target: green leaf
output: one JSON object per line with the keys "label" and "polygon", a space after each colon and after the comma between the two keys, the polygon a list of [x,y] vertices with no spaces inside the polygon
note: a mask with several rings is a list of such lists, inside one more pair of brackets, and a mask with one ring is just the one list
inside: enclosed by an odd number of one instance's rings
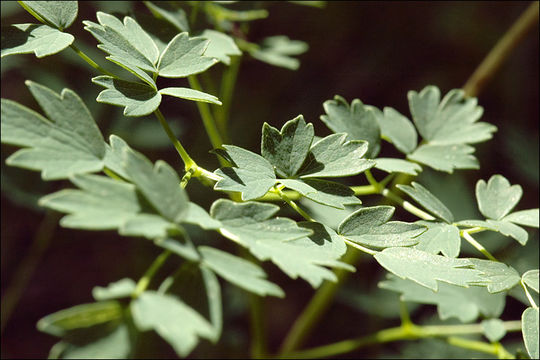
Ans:
{"label": "green leaf", "polygon": [[367,142],[363,141],[346,141],[346,134],[332,134],[318,141],[312,145],[303,166],[299,171],[300,177],[304,178],[313,177],[342,177],[356,175],[374,166],[375,162],[371,160],[360,159],[366,152],[368,148]]}
{"label": "green leaf", "polygon": [[415,239],[419,242],[415,247],[416,249],[437,255],[440,251],[444,255],[448,257],[454,258],[458,256],[460,251],[461,239],[459,230],[456,226],[440,222],[420,221],[416,223],[426,226],[427,230]]}
{"label": "green leaf", "polygon": [[323,105],[326,115],[321,115],[321,119],[330,129],[336,133],[346,133],[348,136],[348,140],[363,140],[368,142],[368,150],[365,156],[368,158],[375,158],[380,149],[380,130],[375,111],[365,105],[358,99],[354,99],[349,106],[344,98],[336,95],[333,100],[324,101]]}
{"label": "green leaf", "polygon": [[539,220],[540,216],[539,213],[539,209],[528,209],[530,210],[525,210],[514,212],[510,214],[505,216],[502,220],[526,226],[538,228],[539,226]]}
{"label": "green leaf", "polygon": [[76,19],[78,11],[78,1],[20,1],[21,5],[27,10],[29,9],[36,14],[42,19],[61,30],[68,28]]}
{"label": "green leaf", "polygon": [[474,148],[470,146],[461,144],[447,145],[424,144],[420,146],[412,153],[407,156],[408,159],[420,162],[431,167],[436,170],[452,173],[454,169],[478,169],[479,165],[478,160],[471,154],[474,152]]}
{"label": "green leaf", "polygon": [[540,288],[539,269],[534,269],[536,270],[530,270],[523,274],[522,279],[525,284],[538,293]]}
{"label": "green leaf", "polygon": [[375,163],[375,168],[385,171],[389,173],[399,172],[415,176],[422,171],[422,167],[417,164],[403,159],[387,158],[375,158],[376,165]]}
{"label": "green leaf", "polygon": [[187,233],[183,232],[182,236],[175,235],[164,238],[160,238],[154,239],[154,243],[158,246],[171,251],[181,257],[191,261],[199,261],[200,257],[194,245],[189,237]]}
{"label": "green leaf", "polygon": [[71,45],[75,38],[70,34],[64,33],[47,25],[25,24],[16,24],[9,26],[2,26],[1,34],[1,57],[18,54],[34,53],[36,57],[40,58],[58,53],[70,45]]}
{"label": "green leaf", "polygon": [[409,105],[413,120],[419,132],[424,139],[430,140],[436,131],[438,123],[436,117],[440,100],[440,90],[434,86],[427,86],[419,93],[413,91],[409,91],[408,94]]}
{"label": "green leaf", "polygon": [[149,1],[142,2],[145,4],[155,17],[162,18],[164,19],[177,28],[178,31],[185,32],[183,31],[190,32],[189,23],[185,12],[183,9],[174,7],[173,6],[161,1],[157,1],[153,2]]}
{"label": "green leaf", "polygon": [[276,179],[272,165],[264,158],[259,155],[247,150],[231,145],[223,145],[224,151],[219,149],[215,150],[218,154],[231,162],[234,167],[220,168],[214,172],[222,178],[215,184],[214,189],[228,191],[236,191],[242,193],[242,200],[251,200],[262,196],[275,184]]}
{"label": "green leaf", "polygon": [[188,207],[188,211],[186,216],[183,220],[184,223],[189,223],[197,225],[204,229],[209,230],[215,230],[222,226],[220,222],[214,219],[207,213],[205,209],[198,205],[192,202],[189,202]]}
{"label": "green leaf", "polygon": [[120,280],[112,283],[111,283],[106,287],[95,286],[92,290],[92,295],[95,300],[100,301],[110,300],[120,298],[130,297],[134,291],[136,287],[136,283],[132,279],[128,278],[124,278]]}
{"label": "green leaf", "polygon": [[290,179],[280,179],[278,182],[293,190],[297,191],[307,198],[321,204],[341,209],[345,209],[345,205],[350,205],[361,204],[361,201],[355,196],[353,191],[348,187],[338,183],[324,180],[314,179],[304,179],[300,180]]}
{"label": "green leaf", "polygon": [[188,198],[185,190],[179,186],[180,180],[176,172],[166,163],[160,160],[157,161],[154,166],[145,156],[139,153],[125,149],[123,155],[125,171],[131,180],[160,214],[170,221],[177,223],[181,222],[185,218],[188,208]]}
{"label": "green leaf", "polygon": [[203,264],[204,264],[228,281],[248,291],[253,292],[261,296],[271,295],[279,297],[284,297],[285,295],[282,289],[278,286],[266,280],[266,274],[259,266],[243,259],[214,248],[202,246],[198,248],[203,258]]}
{"label": "green leaf", "polygon": [[522,317],[522,332],[525,346],[529,355],[531,359],[535,359],[540,358],[539,341],[539,331],[540,325],[539,316],[540,312],[539,308],[535,308],[529,307],[523,312]]}
{"label": "green leaf", "polygon": [[155,111],[161,103],[161,94],[153,88],[146,84],[122,80],[105,75],[92,78],[92,82],[106,88],[106,90],[101,91],[96,99],[99,102],[125,107],[123,113],[126,116],[145,116]]}
{"label": "green leaf", "polygon": [[424,187],[418,183],[412,181],[412,187],[408,185],[402,185],[398,184],[397,187],[415,200],[427,210],[434,215],[447,222],[448,223],[453,223],[454,219],[453,215],[447,207],[443,203]]}
{"label": "green leaf", "polygon": [[152,214],[140,213],[133,216],[126,220],[119,229],[119,233],[124,236],[137,236],[148,238],[148,239],[163,238],[168,235],[169,230],[178,228],[177,226],[169,221],[158,215]]}
{"label": "green leaf", "polygon": [[501,175],[494,175],[488,180],[487,185],[484,180],[479,180],[476,185],[476,195],[480,212],[488,218],[499,220],[501,219],[511,211],[520,200],[523,192],[520,185],[515,185],[511,186],[508,180]]}
{"label": "green leaf", "polygon": [[519,242],[520,244],[525,245],[528,239],[528,232],[519,226],[512,223],[504,220],[498,221],[489,219],[485,221],[481,220],[464,220],[457,223],[457,225],[472,227],[482,227],[488,230],[499,232],[506,236],[510,236]]}
{"label": "green leaf", "polygon": [[203,9],[210,15],[215,18],[218,22],[227,21],[239,22],[256,20],[265,18],[269,15],[267,9],[240,10],[234,10],[226,8],[220,5],[216,2],[206,2]]}
{"label": "green leaf", "polygon": [[394,212],[395,208],[391,206],[376,206],[374,207],[364,207],[354,212],[341,222],[338,228],[338,234],[356,243],[366,245],[377,248],[384,248],[398,246],[408,246],[417,244],[418,240],[414,238],[425,231],[425,227],[421,225],[395,221],[388,222]]}
{"label": "green leaf", "polygon": [[104,159],[104,166],[126,179],[130,180],[124,169],[123,160],[123,155],[124,151],[132,151],[128,144],[121,138],[115,135],[110,135],[109,140],[110,146],[106,144],[106,151]]}
{"label": "green leaf", "polygon": [[134,185],[114,180],[103,176],[89,175],[75,175],[70,180],[81,189],[65,189],[48,195],[40,199],[39,205],[70,214],[61,219],[60,223],[63,227],[96,230],[118,229],[127,220],[135,215],[141,210]]}
{"label": "green leaf", "polygon": [[151,72],[155,72],[159,54],[159,50],[149,34],[145,32],[135,20],[128,16],[124,17],[124,22],[111,15],[98,11],[96,15],[100,24],[97,24],[87,20],[83,21],[84,29],[88,31],[101,43],[98,47],[112,56],[117,59],[121,59],[143,70]]}
{"label": "green leaf", "polygon": [[297,40],[291,40],[286,36],[280,35],[282,36],[272,36],[264,39],[260,47],[256,47],[248,50],[251,56],[259,60],[268,64],[293,70],[297,70],[299,68],[300,64],[299,60],[291,56],[302,54],[307,51],[309,47],[307,43]]}
{"label": "green leaf", "polygon": [[482,272],[482,276],[489,281],[487,288],[490,293],[496,293],[509,290],[519,283],[520,279],[519,273],[513,268],[503,263],[488,260],[474,259],[468,259],[474,264],[474,268]]}
{"label": "green leaf", "polygon": [[189,100],[209,103],[218,105],[222,105],[218,98],[214,96],[200,91],[194,90],[190,88],[176,87],[167,87],[169,88],[160,89],[159,93],[163,95],[167,95]]}
{"label": "green leaf", "polygon": [[470,322],[474,321],[481,315],[488,317],[496,317],[500,316],[504,308],[505,302],[505,294],[492,295],[485,288],[476,286],[467,288],[462,287],[445,283],[440,283],[437,291],[431,290],[412,281],[401,279],[395,276],[388,276],[387,280],[380,282],[378,287],[401,293],[401,300],[425,304],[432,304],[437,306],[438,314],[442,321],[453,317],[457,318],[462,322]]}
{"label": "green leaf", "polygon": [[186,32],[183,32],[174,37],[169,43],[161,55],[157,66],[159,75],[163,77],[174,78],[186,77],[190,75],[194,75],[204,71],[216,63],[216,59],[209,57],[203,55],[208,45],[209,41],[200,37],[196,37],[190,38]]}
{"label": "green leaf", "polygon": [[417,146],[417,134],[414,126],[409,119],[394,109],[389,107],[384,107],[384,114],[378,117],[382,137],[388,139],[400,152],[407,154],[411,153]]}
{"label": "green leaf", "polygon": [[120,304],[116,301],[102,302],[83,304],[59,311],[40,319],[37,323],[38,330],[55,336],[61,337],[74,330],[88,328],[97,325],[112,321],[116,321],[121,319],[123,315],[123,310]]}
{"label": "green leaf", "polygon": [[502,320],[498,319],[490,319],[486,320],[483,320],[481,324],[484,331],[485,336],[492,342],[496,342],[502,339],[506,334],[506,329]]}
{"label": "green leaf", "polygon": [[447,258],[443,256],[430,254],[413,248],[403,247],[394,247],[385,249],[374,256],[377,261],[387,270],[401,278],[411,280],[434,291],[438,291],[439,286],[438,281],[465,287],[472,285],[484,285],[488,282],[482,277],[481,271],[474,269],[473,263],[468,259]]}
{"label": "green leaf", "polygon": [[242,53],[234,41],[231,37],[221,32],[213,30],[208,29],[203,31],[201,37],[208,39],[210,43],[204,54],[208,57],[213,57],[227,65],[230,65],[230,56],[238,56],[242,54]]}
{"label": "green leaf", "polygon": [[64,179],[76,174],[100,171],[103,166],[103,159],[105,155],[105,143],[102,136],[91,115],[81,99],[72,91],[68,89],[63,89],[60,95],[41,85],[30,81],[25,81],[31,92],[49,119],[11,100],[2,99],[1,114],[1,142],[27,147],[16,152],[6,160],[6,164],[34,170],[41,170],[43,180]]}
{"label": "green leaf", "polygon": [[314,136],[313,124],[306,124],[302,115],[286,122],[280,131],[266,123],[263,124],[262,132],[261,151],[261,155],[269,161],[274,167],[278,175],[285,178],[294,176],[299,170],[307,156]]}
{"label": "green leaf", "polygon": [[139,330],[143,331],[154,330],[166,341],[171,345],[179,356],[184,357],[188,355],[193,349],[197,345],[199,337],[210,339],[213,337],[213,329],[211,324],[197,312],[176,297],[170,295],[157,293],[153,291],[145,291],[138,298],[131,302],[131,310],[135,324]]}

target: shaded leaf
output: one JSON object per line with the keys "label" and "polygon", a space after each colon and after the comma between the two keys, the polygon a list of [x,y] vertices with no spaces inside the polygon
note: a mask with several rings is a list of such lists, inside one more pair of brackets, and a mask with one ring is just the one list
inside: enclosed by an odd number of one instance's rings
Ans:
{"label": "shaded leaf", "polygon": [[530,210],[525,210],[514,212],[510,214],[505,216],[502,220],[526,226],[534,227],[539,228],[539,209],[528,209]]}
{"label": "shaded leaf", "polygon": [[128,278],[124,278],[120,280],[112,283],[111,283],[106,287],[95,286],[92,290],[92,295],[96,301],[100,301],[109,300],[119,298],[130,297],[134,291],[136,287],[136,283],[132,279]]}
{"label": "shaded leaf", "polygon": [[474,152],[474,148],[470,146],[461,144],[447,145],[424,144],[420,146],[412,153],[406,157],[410,159],[422,163],[431,167],[436,170],[452,173],[454,169],[478,169],[479,165],[478,160],[471,154]]}
{"label": "shaded leaf", "polygon": [[394,109],[389,107],[385,107],[383,115],[378,117],[380,129],[381,129],[381,136],[388,139],[399,151],[406,154],[410,153],[417,147],[417,134],[414,126],[409,119]]}
{"label": "shaded leaf", "polygon": [[485,221],[483,220],[463,220],[457,223],[457,225],[472,227],[482,227],[488,230],[499,232],[506,236],[510,236],[518,241],[520,244],[525,245],[528,239],[528,233],[522,228],[510,222],[504,220],[498,221],[489,219]]}
{"label": "shaded leaf", "polygon": [[212,57],[217,59],[227,65],[230,65],[230,56],[237,56],[242,54],[240,50],[237,46],[233,39],[229,36],[221,32],[213,30],[208,29],[203,31],[201,37],[211,40],[204,54],[208,57]]}
{"label": "shaded leaf", "polygon": [[415,176],[422,171],[422,167],[417,164],[403,159],[387,158],[375,158],[376,165],[375,163],[375,168],[385,171],[389,173],[398,172],[407,174]]}
{"label": "shaded leaf", "polygon": [[181,236],[171,236],[164,238],[158,238],[154,239],[154,243],[158,246],[171,251],[181,257],[191,261],[199,261],[200,257],[194,245],[188,235],[184,232]]}
{"label": "shaded leaf", "polygon": [[485,336],[492,342],[496,342],[502,339],[506,334],[506,329],[502,320],[498,319],[490,319],[486,320],[483,320],[481,324],[484,331]]}
{"label": "shaded leaf", "polygon": [[290,179],[280,179],[278,182],[293,190],[297,191],[304,196],[309,199],[322,204],[341,209],[345,209],[345,205],[350,205],[361,204],[361,201],[355,196],[353,191],[348,187],[338,183],[324,180],[314,179],[304,179],[300,180]]}
{"label": "shaded leaf", "polygon": [[508,180],[501,175],[494,175],[488,180],[487,185],[484,180],[479,180],[476,185],[476,195],[480,212],[488,218],[499,220],[510,212],[520,200],[523,192],[520,185],[515,185],[511,186]]}
{"label": "shaded leaf", "polygon": [[539,308],[535,308],[529,307],[523,312],[522,317],[522,332],[525,346],[529,355],[531,359],[535,359],[540,358],[539,335],[539,330],[540,326],[539,315],[540,311]]}
{"label": "shaded leaf", "polygon": [[176,225],[156,214],[152,214],[140,213],[126,220],[119,229],[119,233],[124,236],[137,236],[144,237],[149,239],[162,238],[167,236],[170,229],[176,228]]}
{"label": "shaded leaf", "polygon": [[104,166],[126,179],[130,180],[124,169],[123,160],[123,155],[124,151],[132,151],[128,144],[121,138],[115,135],[110,135],[109,140],[110,146],[106,144],[106,151],[104,159]]}
{"label": "shaded leaf", "polygon": [[189,23],[185,12],[183,9],[174,7],[165,2],[159,1],[152,2],[150,1],[144,1],[143,3],[147,6],[154,16],[164,19],[177,28],[181,32],[185,31],[190,32]]}
{"label": "shaded leaf", "polygon": [[414,239],[418,241],[418,243],[415,248],[435,255],[440,252],[444,255],[448,257],[454,258],[458,256],[460,251],[461,239],[459,231],[459,228],[453,225],[440,222],[420,221],[417,223],[427,227],[427,231],[426,231]]}
{"label": "shaded leaf", "polygon": [[188,211],[186,216],[183,220],[184,223],[189,223],[197,225],[204,229],[209,230],[213,230],[217,229],[221,226],[220,222],[214,219],[207,213],[205,209],[198,205],[192,202],[189,202],[188,207]]}
{"label": "shaded leaf", "polygon": [[535,270],[530,270],[523,274],[522,279],[525,284],[538,293],[540,288],[539,270],[537,269]]}
{"label": "shaded leaf", "polygon": [[513,268],[503,263],[488,260],[478,259],[468,259],[474,264],[474,268],[482,272],[482,276],[488,280],[487,288],[490,293],[496,293],[509,290],[519,283],[520,279],[519,273]]}
{"label": "shaded leaf", "polygon": [[300,64],[299,60],[291,56],[302,54],[307,51],[309,47],[305,42],[297,40],[292,40],[285,36],[281,35],[279,36],[272,36],[264,39],[260,47],[253,48],[248,50],[253,57],[268,64],[293,70],[297,70],[299,68]]}
{"label": "shaded leaf", "polygon": [[424,187],[418,183],[412,182],[411,186],[398,184],[397,187],[415,200],[427,210],[434,215],[447,222],[448,223],[452,223],[454,220],[453,214],[450,211],[443,203]]}
{"label": "shaded leaf", "polygon": [[40,58],[58,53],[70,45],[71,45],[75,38],[70,34],[64,33],[47,25],[25,24],[16,24],[9,26],[2,26],[1,35],[1,57],[18,54],[34,53],[36,57]]}
{"label": "shaded leaf", "polygon": [[26,9],[30,9],[40,17],[47,22],[62,30],[69,27],[76,19],[78,11],[78,1],[20,1],[21,5]]}
{"label": "shaded leaf", "polygon": [[159,93],[163,95],[167,95],[189,100],[210,103],[218,105],[222,105],[218,98],[214,96],[200,91],[194,90],[190,88],[174,87],[167,87],[169,88],[160,89]]}

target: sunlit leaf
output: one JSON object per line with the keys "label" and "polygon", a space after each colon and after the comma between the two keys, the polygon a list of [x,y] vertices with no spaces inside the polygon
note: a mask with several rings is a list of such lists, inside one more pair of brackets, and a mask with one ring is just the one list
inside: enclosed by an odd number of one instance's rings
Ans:
{"label": "sunlit leaf", "polygon": [[47,25],[25,24],[16,24],[9,26],[2,26],[1,34],[2,38],[1,43],[1,57],[17,54],[21,54],[34,53],[36,57],[40,58],[58,53],[70,45],[74,40],[73,35],[62,32]]}

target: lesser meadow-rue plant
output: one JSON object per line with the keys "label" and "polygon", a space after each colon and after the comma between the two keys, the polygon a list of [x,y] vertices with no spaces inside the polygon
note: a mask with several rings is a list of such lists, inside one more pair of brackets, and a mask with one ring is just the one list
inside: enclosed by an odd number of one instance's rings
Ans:
{"label": "lesser meadow-rue plant", "polygon": [[[203,338],[219,345],[228,318],[222,311],[222,289],[232,284],[248,293],[252,325],[252,357],[324,357],[341,355],[372,345],[394,341],[443,338],[451,345],[506,359],[524,355],[539,359],[539,269],[517,272],[512,262],[502,261],[474,237],[480,232],[494,232],[515,240],[515,246],[527,246],[530,235],[525,228],[539,228],[539,208],[515,210],[525,190],[499,173],[478,181],[474,190],[480,218],[466,219],[452,212],[428,185],[414,180],[426,168],[450,174],[463,169],[478,169],[481,161],[474,155],[475,145],[491,139],[498,128],[482,119],[483,111],[476,98],[481,81],[493,72],[518,37],[538,20],[538,2],[534,3],[516,23],[505,40],[464,87],[444,92],[432,85],[405,93],[411,113],[401,113],[391,107],[379,108],[337,95],[323,103],[320,119],[332,134],[317,137],[313,123],[299,115],[277,127],[263,123],[259,151],[254,152],[229,142],[231,99],[241,57],[249,57],[276,66],[294,70],[300,66],[297,57],[308,49],[307,44],[280,34],[255,43],[248,40],[249,22],[269,16],[260,3],[228,4],[236,2],[144,2],[145,9],[130,15],[98,11],[92,20],[79,20],[77,1],[18,1],[29,14],[28,23],[2,25],[2,57],[30,53],[40,58],[71,50],[99,74],[87,80],[101,91],[91,109],[120,106],[127,121],[150,115],[145,121],[160,125],[184,164],[183,170],[161,160],[153,162],[118,135],[104,136],[86,102],[70,88],[57,92],[46,84],[28,80],[24,83],[42,110],[38,111],[3,97],[1,107],[1,142],[18,147],[5,161],[7,165],[38,171],[45,182],[62,180],[66,187],[39,198],[39,205],[63,214],[61,227],[95,231],[113,230],[126,237],[143,238],[162,250],[141,277],[118,279],[92,290],[93,302],[72,306],[39,319],[37,329],[60,339],[50,351],[51,358],[117,358],[140,357],[141,342],[154,331],[182,358],[191,355]],[[400,295],[400,326],[379,330],[367,336],[303,350],[301,346],[349,272],[356,272],[358,261],[372,259],[388,272],[377,286]],[[285,337],[278,353],[265,350],[262,296],[287,298],[288,294],[263,271],[263,262],[271,262],[291,279],[302,279],[318,291]],[[213,153],[222,165],[217,169],[200,166],[197,155],[185,147],[159,105],[173,98],[181,107],[196,102]],[[91,58],[68,29],[81,22],[111,65],[102,67],[103,59]],[[455,322],[412,323],[409,313],[416,303],[436,306],[439,321],[454,318]],[[191,183],[199,181],[216,200],[209,206],[189,200]],[[507,296],[521,300],[521,318],[501,320]],[[521,350],[508,350],[501,342],[509,332],[522,332]],[[221,74],[221,88],[207,86],[212,79],[204,77],[210,69]],[[415,217],[415,221],[396,221],[396,206]],[[396,148],[397,157],[379,157],[382,147]],[[231,241],[242,251],[211,239],[210,233]],[[368,195],[377,195],[380,203],[372,206],[362,205]],[[463,243],[477,251],[471,256],[462,252]],[[321,2],[307,2],[303,5],[322,6]],[[163,278],[156,275],[163,269],[169,271]]]}

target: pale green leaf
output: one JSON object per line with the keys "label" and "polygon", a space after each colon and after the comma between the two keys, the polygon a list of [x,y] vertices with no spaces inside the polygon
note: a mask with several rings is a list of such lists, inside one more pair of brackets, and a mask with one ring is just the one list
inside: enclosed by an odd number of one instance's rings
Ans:
{"label": "pale green leaf", "polygon": [[461,241],[459,230],[456,226],[440,222],[420,221],[417,223],[427,227],[427,230],[415,239],[419,242],[415,247],[416,249],[433,254],[438,254],[439,252],[448,257],[454,258],[458,256],[460,251]]}
{"label": "pale green leaf", "polygon": [[516,240],[522,245],[526,244],[528,240],[528,235],[527,231],[522,228],[521,227],[510,222],[504,221],[499,221],[488,219],[487,222],[490,226],[487,228],[495,228],[499,232],[506,236],[510,236]]}
{"label": "pale green leaf", "polygon": [[253,292],[261,296],[270,295],[281,297],[285,296],[284,292],[277,285],[266,280],[266,275],[262,268],[248,261],[217,249],[203,246],[198,248],[203,258],[203,264],[204,264],[228,281],[248,291]]}
{"label": "pale green leaf", "polygon": [[309,47],[305,42],[297,40],[291,40],[286,36],[280,35],[282,36],[272,36],[264,39],[260,47],[249,49],[250,55],[259,60],[272,65],[285,68],[292,70],[296,70],[299,68],[300,64],[299,60],[291,56],[302,54],[307,51]]}
{"label": "pale green leaf", "polygon": [[412,186],[406,185],[402,185],[398,184],[397,187],[415,200],[427,210],[434,215],[447,222],[448,223],[452,223],[454,220],[453,214],[450,211],[443,203],[424,187],[418,183],[412,181]]}
{"label": "pale green leaf", "polygon": [[154,239],[154,243],[158,246],[168,250],[188,260],[193,261],[199,261],[200,257],[194,245],[186,232],[185,232],[180,236],[174,236],[163,238],[158,238]]}
{"label": "pale green leaf", "polygon": [[110,146],[106,144],[106,151],[104,159],[104,166],[126,179],[130,180],[124,169],[123,160],[123,152],[132,150],[127,143],[121,138],[115,135],[110,135],[109,140]]}
{"label": "pale green leaf", "polygon": [[177,228],[177,226],[169,221],[158,215],[152,214],[140,213],[127,219],[119,229],[119,233],[124,236],[136,236],[144,237],[149,239],[162,238],[167,236],[169,230]]}
{"label": "pale green leaf", "polygon": [[234,22],[249,21],[267,18],[269,14],[266,9],[240,10],[234,10],[226,8],[218,4],[216,0],[211,2],[206,2],[203,9],[210,15],[220,22],[223,21],[232,21]]}
{"label": "pale green leaf", "polygon": [[96,99],[99,102],[125,107],[123,113],[126,116],[145,116],[155,111],[161,103],[161,94],[147,84],[139,83],[118,79],[105,75],[92,78],[92,82],[106,88],[106,90],[101,91]]}
{"label": "pale green leaf", "polygon": [[462,144],[445,145],[425,144],[420,146],[412,153],[406,157],[410,159],[422,163],[431,167],[436,170],[452,173],[454,169],[478,169],[479,165],[478,160],[471,154],[474,152],[474,148],[470,146]]}
{"label": "pale green leaf", "polygon": [[419,93],[413,91],[409,91],[408,94],[409,105],[413,120],[419,132],[424,139],[430,140],[435,133],[439,125],[436,117],[440,100],[440,90],[434,86],[427,86]]}
{"label": "pale green leaf", "polygon": [[366,106],[358,99],[354,99],[349,106],[345,99],[336,95],[333,100],[324,101],[323,105],[326,115],[321,115],[321,119],[330,129],[336,133],[346,133],[348,136],[348,140],[363,140],[368,142],[368,152],[364,155],[368,158],[375,158],[380,149],[380,130],[375,111]]}
{"label": "pale green leaf", "polygon": [[498,319],[490,319],[486,320],[483,320],[481,324],[484,331],[485,336],[492,342],[496,342],[502,339],[506,334],[506,329],[502,320]]}
{"label": "pale green leaf", "polygon": [[177,28],[179,31],[184,32],[184,31],[188,32],[190,31],[189,24],[186,14],[184,10],[180,8],[174,7],[165,2],[161,1],[157,1],[153,2],[149,1],[142,2],[147,6],[154,16],[164,19]]}
{"label": "pale green leaf", "polygon": [[387,158],[375,158],[376,165],[375,163],[375,168],[385,171],[389,173],[399,172],[415,176],[422,171],[422,167],[417,164],[403,159]]}
{"label": "pale green leaf", "polygon": [[200,337],[209,339],[213,338],[214,331],[212,325],[202,316],[175,296],[164,294],[160,294],[153,291],[145,291],[138,298],[131,302],[131,310],[135,324],[139,330],[143,331],[154,330],[166,341],[171,345],[179,356],[184,357],[188,355],[198,343]]}
{"label": "pale green leaf", "polygon": [[195,224],[206,230],[213,230],[217,229],[221,226],[220,222],[214,219],[207,213],[205,209],[198,205],[192,202],[189,202],[188,207],[188,211],[186,216],[183,220],[184,223],[188,223]]}
{"label": "pale green leaf", "polygon": [[230,65],[230,56],[238,56],[242,54],[240,50],[232,38],[224,33],[213,30],[207,29],[200,36],[207,39],[211,41],[204,54],[206,56],[215,58],[227,65]]}
{"label": "pale green leaf", "polygon": [[395,221],[387,222],[392,216],[395,208],[390,206],[376,206],[374,207],[365,207],[356,211],[343,220],[338,229],[338,234],[354,242],[378,248],[384,248],[398,246],[408,246],[418,244],[417,236],[426,230],[424,226],[416,224]]}
{"label": "pale green leaf", "polygon": [[473,286],[468,288],[444,283],[440,283],[437,291],[427,288],[409,280],[401,279],[395,276],[388,276],[388,279],[379,283],[379,287],[401,293],[401,300],[425,304],[432,304],[437,306],[438,314],[442,321],[452,317],[457,318],[462,322],[471,322],[477,319],[481,315],[488,317],[496,317],[500,316],[504,308],[505,302],[505,294],[494,295],[489,293],[486,288]]}
{"label": "pale green leaf", "polygon": [[49,119],[11,100],[2,99],[1,113],[1,142],[27,147],[16,152],[6,160],[6,164],[42,171],[42,179],[47,180],[63,179],[75,174],[94,172],[101,170],[103,166],[103,158],[105,154],[105,143],[101,134],[90,113],[80,98],[71,90],[65,89],[59,94],[41,85],[30,81],[25,82]]}
{"label": "pale green leaf", "polygon": [[262,196],[275,184],[276,179],[272,165],[263,157],[250,151],[231,145],[223,145],[225,151],[218,149],[214,150],[220,155],[231,162],[234,167],[220,168],[214,172],[222,178],[215,184],[214,189],[218,190],[242,192],[242,200],[251,200]]}
{"label": "pale green leaf", "polygon": [[332,134],[320,140],[313,144],[299,173],[301,178],[316,177],[342,177],[356,175],[374,166],[376,162],[369,160],[361,159],[368,149],[368,144],[364,141],[346,141],[346,134]]}
{"label": "pale green leaf", "polygon": [[71,181],[81,189],[65,189],[48,195],[40,199],[39,205],[70,214],[61,219],[60,223],[63,227],[97,230],[117,229],[127,220],[132,217],[140,211],[140,207],[135,188],[132,184],[118,181],[102,176],[88,174],[72,176]]}
{"label": "pale green leaf", "polygon": [[263,124],[261,146],[261,155],[269,161],[275,169],[278,175],[285,178],[295,176],[306,158],[311,146],[314,135],[313,124],[306,124],[302,115],[299,116],[286,122],[280,131],[266,123]]}
{"label": "pale green leaf", "polygon": [[430,254],[413,248],[403,247],[390,247],[374,255],[375,259],[387,270],[404,279],[409,279],[434,291],[438,291],[439,286],[438,281],[465,287],[472,285],[484,285],[488,282],[482,277],[482,272],[478,270],[474,269],[473,263],[468,259],[449,258],[444,256]]}
{"label": "pale green leaf", "polygon": [[92,295],[96,301],[100,301],[109,300],[113,299],[120,298],[130,297],[134,291],[136,287],[136,283],[132,279],[128,278],[124,278],[120,280],[112,283],[111,283],[106,287],[95,286],[92,290]]}
{"label": "pale green leaf", "polygon": [[354,196],[354,192],[348,187],[338,183],[324,180],[314,179],[304,179],[300,180],[290,179],[280,179],[278,182],[293,190],[298,192],[307,198],[316,202],[333,207],[341,209],[345,209],[345,205],[350,205],[361,204],[360,199]]}
{"label": "pale green leaf", "polygon": [[183,32],[174,37],[169,43],[161,55],[157,66],[159,75],[163,77],[174,78],[186,77],[190,75],[194,75],[204,71],[216,63],[216,59],[203,55],[208,45],[209,41],[200,37],[196,37],[190,38],[186,32]]}
{"label": "pale green leaf", "polygon": [[90,32],[100,43],[99,48],[117,59],[122,59],[129,63],[134,65],[145,71],[155,72],[159,54],[159,50],[149,34],[145,32],[135,20],[128,16],[124,17],[124,22],[111,15],[101,12],[96,13],[99,24],[97,24],[87,20],[83,21],[86,30]]}
{"label": "pale green leaf", "polygon": [[61,337],[74,330],[87,328],[112,321],[117,321],[121,319],[123,315],[123,309],[119,302],[115,301],[102,302],[83,304],[59,311],[41,318],[37,323],[37,329],[43,332],[56,336]]}
{"label": "pale green leaf", "polygon": [[487,185],[484,180],[479,180],[476,185],[476,195],[480,212],[487,218],[498,220],[502,219],[506,215],[512,210],[522,197],[523,192],[520,185],[510,185],[509,181],[501,175],[494,175],[488,180]]}
{"label": "pale green leaf", "polygon": [[412,152],[417,146],[417,134],[414,126],[409,119],[394,109],[389,107],[384,107],[382,116],[378,116],[379,124],[381,131],[381,136],[389,140],[400,152],[407,154]]}
{"label": "pale green leaf", "polygon": [[534,269],[536,270],[530,270],[523,274],[522,279],[525,284],[538,293],[540,288],[539,269]]}
{"label": "pale green leaf", "polygon": [[139,153],[125,149],[123,157],[125,166],[125,170],[131,180],[160,214],[170,221],[178,223],[183,220],[186,215],[188,207],[188,198],[185,190],[179,186],[180,182],[178,175],[168,164],[160,160],[157,161],[154,166],[146,157]]}
{"label": "pale green leaf", "polygon": [[169,88],[160,89],[159,93],[163,95],[167,95],[189,100],[209,103],[218,105],[222,105],[218,98],[214,96],[200,91],[194,90],[190,88],[176,87],[167,87]]}
{"label": "pale green leaf", "polygon": [[36,57],[40,58],[58,53],[70,45],[71,45],[75,38],[70,34],[64,33],[47,25],[25,24],[16,24],[9,26],[2,26],[1,35],[1,57],[18,54],[34,53]]}
{"label": "pale green leaf", "polygon": [[487,288],[490,293],[496,293],[509,290],[519,283],[520,279],[519,273],[513,268],[503,263],[487,260],[470,258],[469,260],[474,264],[474,268],[482,272],[482,276],[489,281]]}
{"label": "pale green leaf", "polygon": [[539,308],[535,308],[529,307],[523,312],[522,317],[522,332],[525,346],[529,355],[532,359],[536,359],[540,358],[539,333],[540,324],[539,317],[540,312]]}
{"label": "pale green leaf", "polygon": [[30,9],[42,19],[61,30],[68,28],[76,19],[78,11],[78,1],[20,1],[21,5],[26,9]]}
{"label": "pale green leaf", "polygon": [[142,80],[152,88],[157,91],[157,86],[154,80],[148,73],[141,69],[137,66],[129,61],[129,58],[125,58],[111,55],[111,56],[106,57],[106,59],[116,64],[130,72],[137,77]]}
{"label": "pale green leaf", "polygon": [[502,220],[526,226],[539,228],[539,219],[540,217],[539,212],[539,208],[533,209],[525,210],[514,212],[505,216]]}

